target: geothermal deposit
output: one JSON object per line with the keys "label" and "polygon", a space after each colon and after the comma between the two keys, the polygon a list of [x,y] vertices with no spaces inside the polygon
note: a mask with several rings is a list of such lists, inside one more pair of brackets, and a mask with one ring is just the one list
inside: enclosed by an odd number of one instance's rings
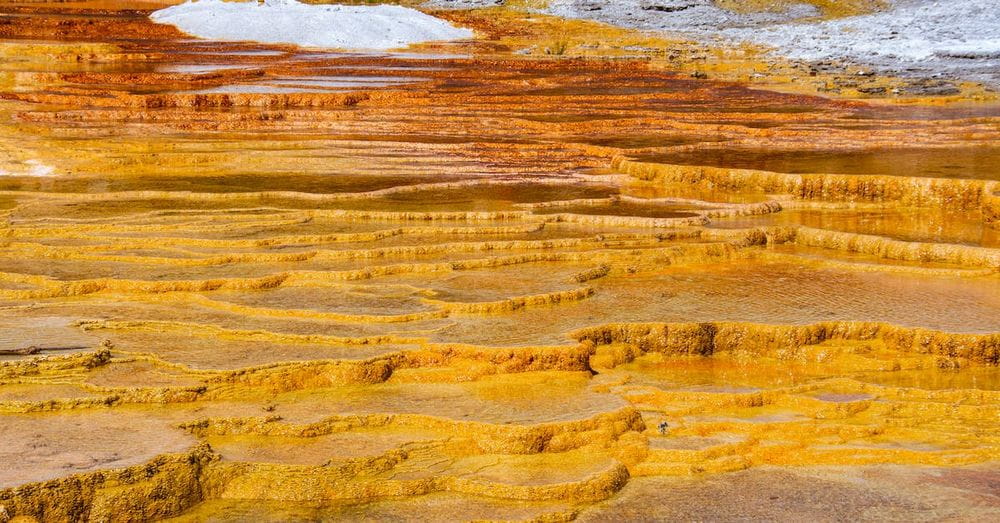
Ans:
{"label": "geothermal deposit", "polygon": [[[727,33],[727,40],[704,39],[690,22],[679,32],[640,32],[594,13],[622,8],[594,1],[586,21],[575,18],[577,2],[404,2],[402,6],[154,0],[8,0],[0,9],[0,522],[124,521],[527,520],[541,521],[758,520],[996,520],[1000,515],[1000,113],[993,85],[972,67],[933,78],[844,51],[828,56],[787,49],[778,26],[807,23],[801,31],[828,32],[852,20],[937,16],[913,2],[810,2],[779,9],[760,2],[686,2]],[[637,5],[632,17],[680,25],[674,2]],[[753,42],[734,38],[757,27]],[[928,60],[960,60],[935,51]]]}

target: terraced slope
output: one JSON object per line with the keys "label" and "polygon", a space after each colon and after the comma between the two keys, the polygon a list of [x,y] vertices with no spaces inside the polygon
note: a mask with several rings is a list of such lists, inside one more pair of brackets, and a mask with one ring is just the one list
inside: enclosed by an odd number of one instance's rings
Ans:
{"label": "terraced slope", "polygon": [[5,4],[0,20],[0,204],[4,218],[0,254],[0,462],[0,521],[421,519],[598,520],[629,518],[996,518],[1000,451],[1000,188],[1000,114],[994,106],[893,106],[784,94],[678,75],[635,59],[564,59],[515,56],[496,36],[519,28],[487,24],[488,16],[460,14],[484,35],[478,42],[380,54],[352,54],[269,46],[191,41],[121,1]]}

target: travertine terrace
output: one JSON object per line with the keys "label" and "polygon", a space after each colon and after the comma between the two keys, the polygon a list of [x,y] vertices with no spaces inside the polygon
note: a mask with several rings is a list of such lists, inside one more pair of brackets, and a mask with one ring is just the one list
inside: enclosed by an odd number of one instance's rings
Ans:
{"label": "travertine terrace", "polygon": [[[578,22],[492,9],[438,13],[477,32],[476,40],[373,53],[200,41],[148,20],[149,13],[171,1],[8,1],[0,9],[0,521],[215,521],[365,519],[467,520],[996,519],[1000,514],[1000,108],[976,85],[946,99],[867,96],[859,83],[830,99],[823,75],[796,80],[797,67]],[[865,76],[862,81],[890,87],[912,81]]]}

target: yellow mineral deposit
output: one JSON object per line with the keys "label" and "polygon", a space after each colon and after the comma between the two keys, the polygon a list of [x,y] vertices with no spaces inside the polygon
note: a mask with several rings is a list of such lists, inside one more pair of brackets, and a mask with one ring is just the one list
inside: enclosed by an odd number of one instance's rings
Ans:
{"label": "yellow mineral deposit", "polygon": [[[817,96],[832,79],[748,50],[720,49],[518,10],[512,6],[437,13],[478,33],[474,40],[371,53],[196,40],[147,16],[172,1],[8,0],[0,10],[0,521],[309,521],[333,519],[473,520],[994,519],[1000,516],[1000,110],[982,86],[965,85],[960,96],[863,100],[850,88],[835,98]],[[826,17],[868,12],[880,2],[816,2]],[[870,84],[903,85],[908,79],[866,76]],[[561,40],[560,53],[539,51]]]}

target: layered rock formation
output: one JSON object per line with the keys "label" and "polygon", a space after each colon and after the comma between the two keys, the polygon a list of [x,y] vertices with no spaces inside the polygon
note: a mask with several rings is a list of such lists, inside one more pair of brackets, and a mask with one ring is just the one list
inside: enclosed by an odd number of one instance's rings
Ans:
{"label": "layered rock formation", "polygon": [[552,42],[552,19],[524,26],[496,10],[442,13],[478,30],[479,40],[374,55],[247,43],[197,42],[146,17],[163,3],[17,1],[0,8],[0,53],[9,58],[0,74],[0,302],[0,436],[0,521],[431,519],[580,520],[738,517],[743,509],[759,518],[995,518],[1000,380],[1000,242],[996,152],[1000,121],[994,105],[891,105],[781,93],[677,73],[640,57],[610,59],[521,56],[510,42]]}

